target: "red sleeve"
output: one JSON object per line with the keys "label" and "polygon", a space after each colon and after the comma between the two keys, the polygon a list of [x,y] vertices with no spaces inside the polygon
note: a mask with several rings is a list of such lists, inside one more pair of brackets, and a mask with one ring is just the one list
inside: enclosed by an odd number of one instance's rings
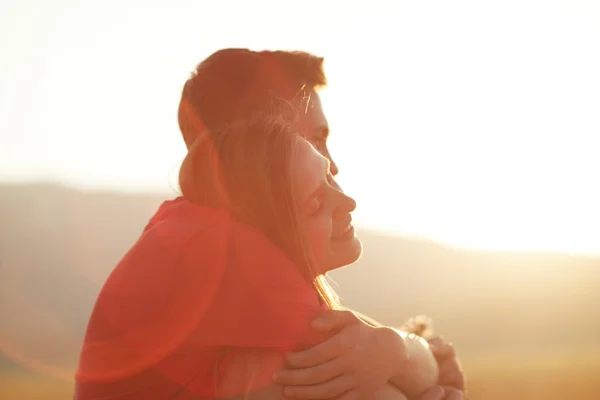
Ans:
{"label": "red sleeve", "polygon": [[[270,348],[285,351],[319,341],[310,328],[309,322],[322,311],[316,291],[303,278],[296,266],[258,230],[229,219],[223,219],[210,227],[186,232],[183,228],[152,231],[145,235],[124,258],[107,281],[98,299],[89,323],[76,380],[81,381],[100,381],[115,380],[134,375],[157,364],[185,346],[186,351],[198,349],[197,354],[205,354],[206,349],[229,346],[238,347]],[[181,377],[193,375],[182,370],[177,373]],[[207,361],[199,359],[196,366]]]}
{"label": "red sleeve", "polygon": [[268,241],[261,232],[251,227],[236,223],[224,224],[213,230],[201,232],[194,236],[185,247],[176,274],[179,286],[195,300],[189,302],[196,305],[189,312],[197,323],[190,339],[198,346],[225,346],[269,348],[287,350],[299,347],[314,340],[309,324],[322,310],[316,290],[303,277],[295,264],[291,262],[283,252]]}

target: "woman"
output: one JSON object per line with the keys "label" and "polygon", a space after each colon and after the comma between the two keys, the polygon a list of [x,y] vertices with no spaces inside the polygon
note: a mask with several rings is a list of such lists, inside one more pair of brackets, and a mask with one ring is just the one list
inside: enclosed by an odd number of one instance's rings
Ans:
{"label": "woman", "polygon": [[[80,360],[75,397],[79,399],[106,398],[131,399],[286,398],[283,387],[271,381],[273,374],[285,364],[285,352],[310,347],[323,339],[310,330],[308,323],[323,311],[340,307],[325,279],[326,271],[353,263],[361,254],[361,244],[354,234],[350,215],[356,204],[333,183],[328,161],[294,131],[289,108],[276,114],[257,114],[249,121],[241,121],[220,131],[199,137],[192,145],[180,171],[181,197],[162,205],[145,229],[141,237],[115,269],[104,286],[92,314]],[[403,392],[414,396],[434,385],[437,379],[437,364],[426,344],[416,338],[402,337],[388,328],[373,329],[370,333],[378,338],[381,348],[395,357],[374,357],[372,363],[389,363],[389,376],[377,385],[379,399],[405,399]],[[327,364],[333,381],[364,378],[340,372],[334,358]],[[343,398],[360,398],[360,392],[335,393]]]}

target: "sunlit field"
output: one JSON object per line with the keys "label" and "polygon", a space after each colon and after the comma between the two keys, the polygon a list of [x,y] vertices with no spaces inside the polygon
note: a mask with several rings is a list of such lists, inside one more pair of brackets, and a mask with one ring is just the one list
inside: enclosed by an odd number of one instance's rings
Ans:
{"label": "sunlit field", "polygon": [[22,373],[4,372],[0,377],[0,395],[2,399],[18,400],[19,399],[65,399],[72,398],[73,392],[71,383],[46,378],[34,375],[30,375]]}
{"label": "sunlit field", "polygon": [[[600,392],[600,359],[591,352],[587,354],[536,357],[535,362],[524,357],[502,357],[492,356],[488,357],[468,358],[463,361],[467,376],[468,390],[468,400],[555,400],[562,399],[597,400]],[[9,400],[50,399],[48,400],[72,398],[73,386],[71,382],[63,382],[30,374],[5,372],[0,375],[0,398]]]}
{"label": "sunlit field", "polygon": [[581,355],[572,357],[558,356],[542,357],[533,362],[524,358],[490,358],[486,360],[466,360],[464,367],[467,373],[468,399],[479,400],[546,400],[571,399],[588,400],[597,399],[600,392],[600,383],[597,378],[600,374],[600,361],[590,356]]}
{"label": "sunlit field", "polygon": [[[360,230],[360,236],[367,251],[355,266],[335,272],[333,277],[344,304],[388,325],[399,326],[411,315],[426,314],[433,318],[435,331],[454,342],[466,373],[469,399],[496,400],[598,399],[600,369],[599,322],[600,299],[597,289],[600,273],[600,259],[556,254],[509,254],[473,252],[450,248],[431,242]],[[103,279],[137,236],[146,219],[162,196],[106,193],[82,193],[71,189],[51,186],[5,187],[0,192],[0,243],[7,243],[2,252],[6,265],[4,279],[0,279],[0,293],[10,301],[0,302],[0,317],[3,322],[3,333],[12,345],[0,359],[0,400],[55,399],[72,399],[73,383],[30,373],[6,358],[11,354],[15,360],[29,360],[33,365],[54,366],[70,371],[76,363],[87,321]],[[45,198],[72,205],[67,214],[57,212],[53,202],[34,204],[25,199]],[[39,225],[53,228],[51,237],[43,230],[30,229]],[[112,230],[96,229],[111,220]],[[42,246],[51,238],[53,246]],[[17,243],[32,243],[28,248]]]}

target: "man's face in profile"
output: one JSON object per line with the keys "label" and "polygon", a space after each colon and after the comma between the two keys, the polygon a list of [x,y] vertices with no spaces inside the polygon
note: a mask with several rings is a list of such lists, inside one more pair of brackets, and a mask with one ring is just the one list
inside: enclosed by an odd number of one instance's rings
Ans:
{"label": "man's face in profile", "polygon": [[322,108],[322,104],[319,95],[313,91],[309,91],[304,94],[299,103],[298,108],[300,115],[299,129],[301,134],[314,146],[317,151],[330,160],[331,164],[331,172],[334,176],[338,174],[338,169],[329,152],[327,145],[327,140],[329,133],[329,125]]}

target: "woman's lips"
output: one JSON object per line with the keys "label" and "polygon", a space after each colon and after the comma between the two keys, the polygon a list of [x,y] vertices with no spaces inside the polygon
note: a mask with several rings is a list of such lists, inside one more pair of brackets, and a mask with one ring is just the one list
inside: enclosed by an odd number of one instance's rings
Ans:
{"label": "woman's lips", "polygon": [[334,240],[343,240],[354,236],[354,229],[352,225],[352,220],[349,216],[346,220],[345,224],[341,225],[333,231],[332,238]]}
{"label": "woman's lips", "polygon": [[338,236],[332,236],[332,240],[335,241],[344,241],[353,238],[355,233],[354,229],[355,228],[351,226],[349,230],[345,231],[346,232]]}

